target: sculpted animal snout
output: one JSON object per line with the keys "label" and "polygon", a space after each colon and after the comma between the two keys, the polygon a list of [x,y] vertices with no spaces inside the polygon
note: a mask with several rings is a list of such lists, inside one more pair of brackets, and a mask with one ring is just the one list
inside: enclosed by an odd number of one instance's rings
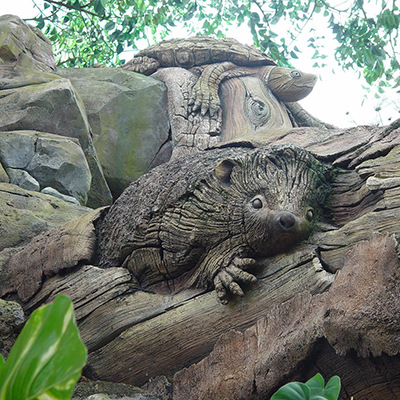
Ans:
{"label": "sculpted animal snout", "polygon": [[296,223],[296,218],[291,212],[283,211],[278,213],[277,217],[277,221],[280,227],[281,228],[286,231],[290,231],[291,230],[295,227]]}

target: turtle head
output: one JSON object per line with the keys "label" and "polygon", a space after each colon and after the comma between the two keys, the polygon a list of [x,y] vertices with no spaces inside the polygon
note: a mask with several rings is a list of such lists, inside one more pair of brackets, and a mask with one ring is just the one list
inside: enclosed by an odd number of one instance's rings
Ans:
{"label": "turtle head", "polygon": [[263,72],[263,77],[268,87],[279,101],[292,102],[299,101],[307,96],[312,91],[317,79],[317,75],[301,72],[300,70],[281,67],[264,67]]}

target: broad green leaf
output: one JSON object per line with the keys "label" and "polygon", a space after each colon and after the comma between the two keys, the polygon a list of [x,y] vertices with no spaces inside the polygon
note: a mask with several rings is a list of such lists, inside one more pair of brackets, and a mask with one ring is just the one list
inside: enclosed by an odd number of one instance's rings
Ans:
{"label": "broad green leaf", "polygon": [[279,389],[271,398],[271,400],[337,400],[340,392],[340,379],[336,376],[330,379],[325,387],[325,382],[321,374],[317,374],[304,384],[299,382],[292,382]]}
{"label": "broad green leaf", "polygon": [[5,363],[2,355],[0,355],[0,371],[4,365],[4,363]]}
{"label": "broad green leaf", "polygon": [[323,392],[325,384],[325,382],[321,374],[317,373],[314,377],[310,379],[305,383],[308,388],[309,388],[310,392],[310,397],[312,398],[317,395],[319,395]]}
{"label": "broad green leaf", "polygon": [[309,400],[309,390],[307,386],[303,383],[297,382],[291,382],[281,387],[271,398],[271,400]]}
{"label": "broad green leaf", "polygon": [[55,399],[59,400],[70,399],[74,387],[81,374],[82,369],[86,361],[87,351],[81,340],[75,322],[72,301],[67,297],[59,294],[53,302],[34,311],[22,330],[10,352],[9,356],[0,372],[0,400],[7,400],[11,399],[26,400],[34,399],[43,400]]}
{"label": "broad green leaf", "polygon": [[341,382],[339,377],[337,376],[333,376],[328,382],[326,385],[323,393],[327,400],[336,400],[338,399],[341,387]]}
{"label": "broad green leaf", "polygon": [[337,400],[339,395],[340,389],[340,381],[339,377],[335,376],[328,382],[325,387],[325,382],[321,374],[317,374],[312,378],[305,383],[310,390],[310,400]]}

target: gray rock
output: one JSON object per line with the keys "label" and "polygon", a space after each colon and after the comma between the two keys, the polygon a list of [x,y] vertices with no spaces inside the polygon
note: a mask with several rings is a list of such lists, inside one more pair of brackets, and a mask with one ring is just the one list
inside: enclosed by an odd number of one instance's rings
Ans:
{"label": "gray rock", "polygon": [[[89,167],[84,154],[77,139],[69,138],[51,134],[34,131],[12,131],[10,132],[0,132],[0,160],[5,167],[10,168],[19,168],[19,172],[23,169],[29,173],[42,187],[50,186],[65,195],[75,197],[82,205],[86,204],[91,181],[91,175]],[[20,181],[10,175],[13,183],[29,190],[41,190],[31,185],[30,186],[22,185]]]}
{"label": "gray rock", "polygon": [[38,192],[29,192],[15,185],[6,183],[0,183],[0,250],[11,247],[20,245],[28,241],[37,235],[43,232],[59,226],[72,219],[87,213],[90,209],[86,207],[78,206],[49,195]]}
{"label": "gray rock", "polygon": [[27,190],[34,191],[40,191],[40,186],[39,182],[26,171],[21,169],[7,168],[6,167],[6,171],[10,179],[11,183],[20,187]]}
{"label": "gray rock", "polygon": [[35,144],[37,140],[37,136],[35,131],[16,131],[14,132],[0,132],[0,160],[4,166],[9,168],[26,169],[27,166],[31,161],[35,153]]}
{"label": "gray rock", "polygon": [[91,181],[91,175],[89,167],[84,154],[77,140],[59,136],[46,134],[39,134],[35,146],[35,153],[32,159],[25,169],[40,182],[41,186],[50,186],[64,194],[70,196],[75,197],[82,205],[86,204]]}
{"label": "gray rock", "polygon": [[85,106],[90,124],[93,130],[93,142],[108,183],[112,191],[114,198],[118,197],[129,184],[148,171],[164,143],[168,140],[169,130],[169,120],[167,110],[167,98],[166,87],[161,81],[132,72],[119,69],[86,69],[57,69],[57,74],[70,80],[82,98]]}
{"label": "gray rock", "polygon": [[0,163],[0,182],[10,183],[9,182],[9,177],[4,168],[1,162]]}
{"label": "gray rock", "polygon": [[55,197],[59,198],[67,202],[74,203],[72,204],[80,205],[80,204],[76,199],[75,197],[65,195],[59,192],[55,189],[51,187],[47,187],[43,189],[42,188],[41,193],[42,193],[54,196]]}
{"label": "gray rock", "polygon": [[91,172],[92,178],[91,186],[88,195],[88,206],[95,208],[112,203],[111,194],[106,182],[91,139],[91,131],[82,102],[68,80],[49,73],[35,71],[17,67],[13,68],[2,66],[0,70],[0,80],[2,84],[0,95],[0,109],[4,112],[0,113],[0,130],[4,131],[25,130],[33,130],[78,139],[84,153]]}
{"label": "gray rock", "polygon": [[52,46],[50,42],[40,30],[26,23],[18,17],[13,15],[4,15],[0,17],[0,65],[17,65],[42,71],[52,71],[56,69],[54,56],[52,50]]}
{"label": "gray rock", "polygon": [[21,327],[25,320],[24,315],[22,308],[18,303],[14,302],[7,301],[0,299],[0,353],[3,357],[7,356],[10,349],[15,340],[17,335],[16,330]]}

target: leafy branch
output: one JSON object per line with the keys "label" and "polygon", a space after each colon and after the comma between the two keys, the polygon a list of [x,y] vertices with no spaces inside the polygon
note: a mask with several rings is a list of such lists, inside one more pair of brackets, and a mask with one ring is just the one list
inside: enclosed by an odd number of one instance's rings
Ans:
{"label": "leafy branch", "polygon": [[91,15],[102,20],[103,19],[105,19],[104,16],[98,14],[88,10],[86,9],[89,7],[94,3],[92,2],[88,3],[88,4],[77,7],[71,4],[68,4],[61,1],[50,0],[46,0],[47,3],[60,6],[61,7],[68,9],[86,13],[86,14]]}
{"label": "leafy branch", "polygon": [[[385,86],[400,86],[400,73],[398,40],[399,36],[400,12],[395,0],[388,6],[385,1],[371,13],[362,0],[345,0],[338,6],[331,6],[327,0],[276,0],[270,1],[260,0],[164,0],[44,0],[43,8],[37,7],[40,13],[34,20],[55,45],[55,52],[60,64],[67,67],[78,66],[92,66],[97,63],[114,66],[122,62],[118,55],[128,48],[136,48],[139,40],[144,39],[150,44],[165,38],[174,26],[181,24],[188,34],[198,34],[223,37],[229,27],[247,24],[256,46],[265,51],[282,66],[291,66],[291,60],[299,57],[298,46],[300,35],[308,35],[308,46],[314,49],[313,59],[323,59],[328,56],[324,53],[323,38],[304,31],[319,13],[325,19],[337,42],[335,56],[338,63],[344,69],[360,69],[369,85],[378,85],[378,91],[382,92]],[[275,32],[273,27],[286,21],[288,28],[283,34]]]}

